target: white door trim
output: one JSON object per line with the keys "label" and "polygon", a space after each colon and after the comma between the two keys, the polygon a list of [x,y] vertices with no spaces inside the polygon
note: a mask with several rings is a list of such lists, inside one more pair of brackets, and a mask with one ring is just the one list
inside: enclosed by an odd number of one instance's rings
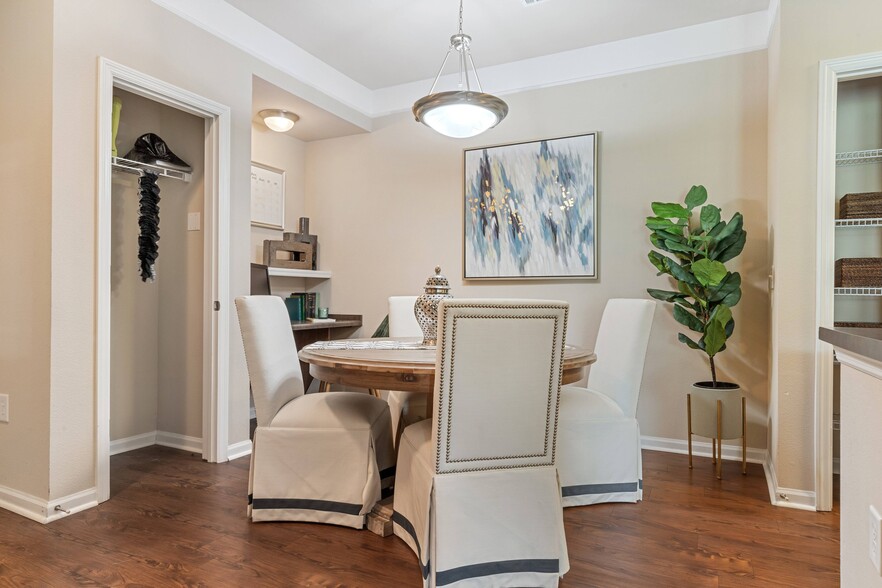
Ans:
{"label": "white door trim", "polygon": [[[873,53],[820,62],[819,75],[817,194],[816,324],[815,336],[820,326],[832,328],[834,320],[835,214],[833,204],[835,197],[836,120],[838,87],[839,82],[882,75],[882,53]],[[815,402],[815,474],[816,508],[820,511],[832,510],[832,493],[833,458],[832,445],[833,393],[833,351],[830,345],[816,339]]]}
{"label": "white door trim", "polygon": [[[113,87],[118,87],[161,103],[204,118],[206,122],[205,177],[205,257],[204,292],[205,302],[204,331],[203,426],[203,458],[213,462],[227,460],[229,396],[229,325],[230,321],[229,284],[230,265],[229,244],[230,218],[230,108],[102,57],[99,61],[98,138],[98,174],[96,320],[96,360],[95,471],[99,502],[109,499],[110,483],[109,463],[110,453],[110,379],[111,319],[110,302],[111,266],[111,167],[110,159]],[[219,304],[219,311],[212,310],[216,300]]]}

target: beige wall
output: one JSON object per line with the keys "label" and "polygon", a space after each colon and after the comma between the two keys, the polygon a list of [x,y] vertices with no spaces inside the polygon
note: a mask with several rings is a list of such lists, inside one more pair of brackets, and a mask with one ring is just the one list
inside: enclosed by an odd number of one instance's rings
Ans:
{"label": "beige wall", "polygon": [[[252,75],[257,75],[288,91],[314,97],[316,91],[284,75],[147,0],[108,3],[97,0],[58,0],[54,2],[52,64],[52,109],[51,290],[51,338],[50,449],[49,464],[34,459],[32,468],[50,470],[49,496],[54,499],[95,486],[95,312],[96,206],[98,59],[102,56],[231,107],[231,286],[226,302],[248,291],[248,265],[250,258],[249,194]],[[230,318],[230,357],[221,359],[221,365],[230,375],[229,443],[248,440],[248,385],[237,321],[234,314]],[[13,56],[29,66],[33,63],[31,55],[16,49]],[[39,196],[38,190],[31,188],[18,196],[26,201]],[[44,315],[35,310],[24,320],[39,321]],[[32,106],[34,98],[28,93],[21,93],[21,100]],[[38,39],[44,46],[50,42],[46,37]]]}
{"label": "beige wall", "polygon": [[[693,183],[706,184],[713,200],[728,215],[743,211],[749,236],[747,248],[735,265],[744,277],[744,299],[734,311],[738,325],[729,350],[718,360],[723,377],[739,382],[750,396],[749,445],[765,448],[767,391],[768,319],[766,213],[766,54],[753,53],[507,96],[511,113],[502,125],[480,137],[464,141],[445,138],[416,123],[408,113],[382,118],[373,133],[307,144],[306,210],[322,243],[322,265],[334,271],[328,302],[334,312],[362,313],[366,319],[361,334],[368,337],[386,313],[386,297],[395,294],[418,294],[435,265],[440,263],[455,296],[547,297],[568,300],[572,308],[567,340],[591,348],[605,301],[611,297],[646,297],[645,288],[665,286],[645,257],[650,247],[643,223],[652,200],[680,200]],[[462,149],[469,147],[568,135],[599,130],[599,280],[503,283],[462,282]],[[668,307],[657,310],[639,409],[642,433],[651,436],[685,439],[685,393],[692,382],[708,378],[707,360],[675,341],[678,328]]]}
{"label": "beige wall", "polygon": [[875,0],[849,0],[845,2],[830,2],[826,0],[781,0],[779,34],[775,36],[769,51],[770,82],[768,183],[770,231],[772,235],[776,288],[772,296],[772,401],[773,437],[771,451],[779,486],[814,491],[814,352],[817,335],[815,328],[816,209],[818,69],[819,61],[882,50],[882,38],[878,33],[878,23],[882,17],[882,4]]}
{"label": "beige wall", "polygon": [[[298,228],[298,219],[304,215],[305,157],[306,147],[304,142],[290,135],[271,131],[262,123],[252,123],[251,145],[252,161],[285,171],[285,232],[296,232]],[[270,229],[252,225],[250,254],[252,262],[263,263],[263,239],[277,240],[282,239],[283,231]]]}
{"label": "beige wall", "polygon": [[[0,321],[0,393],[9,395],[10,423],[0,423],[0,485],[45,499],[49,497],[48,467],[29,467],[25,464],[47,464],[49,456],[50,274],[50,247],[52,179],[49,173],[52,163],[51,141],[52,123],[52,3],[47,0],[15,0],[0,3],[0,76],[4,89],[0,93],[0,172],[4,185],[0,194]],[[23,87],[27,91],[8,91]]]}
{"label": "beige wall", "polygon": [[[882,365],[870,360],[870,370],[876,377],[843,363],[841,370],[842,378],[842,436],[841,443],[844,459],[842,463],[841,514],[841,586],[852,588],[868,588],[882,586],[882,580],[868,556],[869,548],[869,506],[873,506],[882,514],[882,470],[877,466],[882,448],[882,430],[879,426],[879,416],[882,412],[882,382],[877,378]],[[867,467],[868,463],[877,467]]]}

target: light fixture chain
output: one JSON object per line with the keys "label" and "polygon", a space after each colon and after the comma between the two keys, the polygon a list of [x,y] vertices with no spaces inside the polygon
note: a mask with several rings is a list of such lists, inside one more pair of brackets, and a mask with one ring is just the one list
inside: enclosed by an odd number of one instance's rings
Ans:
{"label": "light fixture chain", "polygon": [[463,33],[463,0],[460,0],[459,13],[459,34],[462,35]]}

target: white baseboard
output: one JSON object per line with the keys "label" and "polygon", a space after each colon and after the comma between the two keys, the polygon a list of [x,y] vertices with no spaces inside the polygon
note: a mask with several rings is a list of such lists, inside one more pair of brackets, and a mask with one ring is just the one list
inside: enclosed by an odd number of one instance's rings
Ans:
{"label": "white baseboard", "polygon": [[[688,454],[688,444],[686,440],[641,436],[641,445],[643,449],[682,454]],[[722,444],[722,456],[724,460],[742,461],[742,445],[732,445]],[[704,441],[693,441],[693,455],[701,457],[712,457],[712,444]],[[751,463],[765,463],[767,453],[765,449],[747,447],[747,461]]]}
{"label": "white baseboard", "polygon": [[[0,507],[42,524],[50,522],[98,505],[96,488],[92,488],[51,501],[44,500],[8,487],[0,486]],[[56,505],[65,510],[55,511]]]}
{"label": "white baseboard", "polygon": [[201,454],[203,450],[201,438],[192,437],[164,431],[154,431],[137,435],[113,441],[110,444],[110,456],[154,445],[159,445]]}
{"label": "white baseboard", "polygon": [[203,450],[202,439],[163,431],[156,431],[156,444],[159,445],[201,454]]}
{"label": "white baseboard", "polygon": [[775,467],[769,455],[763,464],[764,470],[768,486],[771,503],[776,506],[811,511],[816,511],[816,492],[803,490],[787,488],[779,486],[777,480]]}
{"label": "white baseboard", "polygon": [[252,452],[252,443],[249,439],[241,442],[233,444],[228,447],[228,459],[229,461],[250,455]]}
{"label": "white baseboard", "polygon": [[157,431],[153,431],[147,433],[110,441],[110,455],[113,456],[122,453],[154,445],[156,444]]}

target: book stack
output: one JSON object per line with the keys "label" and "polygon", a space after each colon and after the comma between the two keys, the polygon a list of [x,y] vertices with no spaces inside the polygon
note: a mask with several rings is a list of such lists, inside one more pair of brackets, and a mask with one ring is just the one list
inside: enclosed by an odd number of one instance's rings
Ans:
{"label": "book stack", "polygon": [[289,317],[292,322],[315,319],[319,302],[318,294],[314,292],[307,292],[305,293],[292,293],[286,300],[286,304],[289,313]]}

